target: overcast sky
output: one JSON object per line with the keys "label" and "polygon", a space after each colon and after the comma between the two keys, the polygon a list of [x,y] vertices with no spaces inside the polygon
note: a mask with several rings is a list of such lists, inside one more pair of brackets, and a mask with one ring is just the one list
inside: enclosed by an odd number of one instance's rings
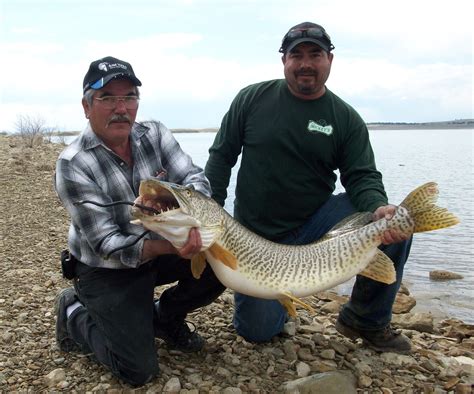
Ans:
{"label": "overcast sky", "polygon": [[44,1],[0,0],[0,131],[14,131],[18,115],[41,116],[49,126],[69,131],[83,129],[86,123],[81,106],[82,81],[91,61],[110,55],[130,62],[142,83],[139,119],[158,119],[171,128],[192,128],[217,127],[236,93],[247,84],[284,76],[278,50],[283,36],[291,26],[304,21],[311,21],[322,24],[330,35],[335,46],[333,66],[327,85],[332,91],[356,108],[367,122],[418,122],[473,118],[473,29],[471,0],[399,0],[395,2],[354,0],[269,1],[179,0]]}

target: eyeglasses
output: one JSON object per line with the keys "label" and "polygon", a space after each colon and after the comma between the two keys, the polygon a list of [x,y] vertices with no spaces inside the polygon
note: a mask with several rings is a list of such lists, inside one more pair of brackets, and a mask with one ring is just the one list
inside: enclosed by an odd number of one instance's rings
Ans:
{"label": "eyeglasses", "polygon": [[123,101],[125,108],[130,110],[134,110],[138,108],[139,98],[140,97],[132,95],[130,96],[106,96],[98,98],[93,98],[99,101],[105,109],[115,109],[120,101]]}
{"label": "eyeglasses", "polygon": [[285,36],[283,40],[281,45],[280,52],[285,52],[285,50],[288,46],[293,40],[305,37],[319,39],[323,39],[328,42],[327,45],[329,50],[333,50],[335,47],[331,44],[331,40],[328,34],[323,29],[316,27],[309,27],[311,28],[296,29],[289,31]]}

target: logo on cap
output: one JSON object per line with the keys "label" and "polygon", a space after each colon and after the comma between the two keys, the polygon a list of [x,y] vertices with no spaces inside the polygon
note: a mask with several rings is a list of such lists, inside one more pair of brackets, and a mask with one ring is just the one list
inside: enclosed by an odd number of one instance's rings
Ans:
{"label": "logo on cap", "polygon": [[109,64],[104,62],[102,64],[101,62],[98,66],[98,69],[103,71],[105,72],[109,71],[107,69],[107,64]]}

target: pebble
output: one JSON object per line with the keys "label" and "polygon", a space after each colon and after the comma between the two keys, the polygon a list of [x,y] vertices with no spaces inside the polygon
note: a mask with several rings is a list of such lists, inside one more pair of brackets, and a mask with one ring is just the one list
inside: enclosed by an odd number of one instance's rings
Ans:
{"label": "pebble", "polygon": [[296,333],[296,323],[292,321],[289,321],[284,324],[283,331],[282,331],[283,333],[288,335],[289,336],[294,336]]}
{"label": "pebble", "polygon": [[163,389],[163,392],[174,393],[178,393],[181,389],[181,384],[179,378],[175,377],[173,377],[167,381]]}
{"label": "pebble", "polygon": [[55,369],[45,376],[45,382],[48,388],[49,386],[50,388],[55,386],[60,382],[64,380],[65,380],[66,376],[65,370],[61,368],[57,368],[59,369]]}
{"label": "pebble", "polygon": [[310,349],[306,348],[300,348],[297,353],[299,359],[303,361],[310,361],[315,360],[315,355],[313,355]]}
{"label": "pebble", "polygon": [[320,352],[320,356],[324,359],[330,360],[334,360],[336,356],[336,353],[334,349],[326,349]]}
{"label": "pebble", "polygon": [[358,381],[359,387],[366,388],[370,387],[372,385],[373,379],[368,376],[363,374],[359,376]]}
{"label": "pebble", "polygon": [[303,362],[298,362],[296,366],[296,370],[298,378],[299,377],[304,377],[308,376],[311,371],[311,369],[309,365]]}

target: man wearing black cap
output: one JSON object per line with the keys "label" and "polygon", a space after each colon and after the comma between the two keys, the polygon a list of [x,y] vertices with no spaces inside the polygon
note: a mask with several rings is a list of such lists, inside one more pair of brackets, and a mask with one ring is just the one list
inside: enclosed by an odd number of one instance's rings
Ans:
{"label": "man wearing black cap", "polygon": [[[143,385],[159,372],[154,337],[163,339],[168,347],[187,352],[200,351],[205,341],[196,331],[191,331],[184,320],[188,313],[215,300],[224,289],[211,270],[207,269],[198,281],[193,278],[188,260],[201,249],[200,233],[194,228],[190,231],[187,243],[180,249],[176,249],[167,241],[155,235],[148,235],[136,241],[144,228],[130,223],[130,207],[126,205],[103,207],[89,204],[75,205],[79,200],[91,200],[103,205],[119,201],[134,201],[137,197],[140,180],[153,177],[193,187],[206,195],[210,195],[210,188],[202,169],[194,165],[190,157],[184,153],[170,131],[158,121],[135,123],[139,102],[139,81],[129,63],[112,57],[106,57],[91,63],[83,83],[83,110],[90,122],[80,136],[61,153],[57,161],[55,185],[59,197],[71,216],[68,244],[70,252],[62,254],[63,272],[68,279],[74,279],[74,288],[63,289],[56,298],[56,338],[60,350],[91,353],[116,376],[133,385]],[[179,284],[164,290],[158,302],[154,301],[154,287],[177,281]]]}
{"label": "man wearing black cap", "polygon": [[[356,211],[372,211],[374,220],[392,215],[396,207],[388,204],[381,174],[377,171],[366,125],[355,110],[328,89],[325,85],[330,73],[334,47],[328,34],[322,26],[309,22],[305,22],[292,27],[284,37],[280,48],[285,79],[267,81],[251,85],[241,90],[231,104],[212,145],[205,172],[211,184],[214,199],[224,206],[231,170],[242,150],[242,156],[235,193],[234,216],[243,225],[267,239],[284,244],[306,244],[318,240],[338,222]],[[402,277],[404,265],[408,257],[411,241],[402,234],[393,231],[384,233],[382,250],[395,262],[397,282],[389,286],[364,277],[357,277],[350,300],[341,310],[336,325],[337,331],[351,338],[361,338],[370,346],[380,351],[409,352],[410,340],[390,327],[392,308]],[[235,300],[234,326],[239,334],[250,341],[265,342],[281,332],[287,318],[285,310],[278,301],[260,299],[236,293]],[[334,196],[336,177],[335,170],[340,170],[340,178],[346,192]]]}

